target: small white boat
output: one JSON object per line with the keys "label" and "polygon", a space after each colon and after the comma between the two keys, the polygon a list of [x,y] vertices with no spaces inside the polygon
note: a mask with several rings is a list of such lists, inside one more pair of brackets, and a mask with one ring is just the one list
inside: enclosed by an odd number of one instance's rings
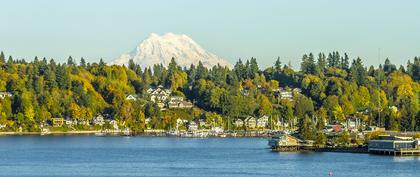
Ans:
{"label": "small white boat", "polygon": [[125,128],[122,132],[123,134],[121,135],[126,136],[131,136],[131,133],[129,128]]}

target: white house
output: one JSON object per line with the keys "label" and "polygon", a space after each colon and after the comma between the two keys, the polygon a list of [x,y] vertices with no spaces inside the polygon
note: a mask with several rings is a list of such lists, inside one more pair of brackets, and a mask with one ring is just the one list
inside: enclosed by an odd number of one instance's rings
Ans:
{"label": "white house", "polygon": [[257,127],[260,128],[264,128],[268,126],[269,121],[269,117],[265,115],[261,117],[257,120]]}
{"label": "white house", "polygon": [[108,123],[114,128],[112,129],[118,130],[119,129],[118,124],[116,120],[112,120]]}
{"label": "white house", "polygon": [[101,126],[105,124],[104,117],[100,114],[96,116],[93,118],[93,124],[96,125],[100,125]]}
{"label": "white house", "polygon": [[235,127],[243,127],[244,123],[245,122],[241,119],[236,119],[234,123]]}
{"label": "white house", "polygon": [[12,97],[13,95],[9,92],[0,92],[0,99],[5,99],[7,97]]}
{"label": "white house", "polygon": [[251,128],[255,128],[256,126],[256,118],[251,116],[248,116],[244,121],[244,122],[246,126],[246,127]]}
{"label": "white house", "polygon": [[133,94],[129,94],[126,98],[126,100],[132,101],[136,101],[138,97],[137,95]]}
{"label": "white house", "polygon": [[170,94],[172,93],[171,90],[167,89],[164,89],[163,86],[159,86],[155,89],[148,89],[147,92],[149,94],[151,102],[166,102],[169,98]]}
{"label": "white house", "polygon": [[198,130],[198,125],[195,123],[197,122],[191,121],[188,123],[188,130],[190,131],[194,131]]}

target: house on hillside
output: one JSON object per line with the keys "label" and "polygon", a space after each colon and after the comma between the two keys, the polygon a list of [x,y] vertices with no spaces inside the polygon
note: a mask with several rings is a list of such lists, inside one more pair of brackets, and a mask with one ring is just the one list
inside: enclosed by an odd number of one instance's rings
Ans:
{"label": "house on hillside", "polygon": [[251,116],[247,116],[249,117],[245,118],[244,122],[246,127],[249,128],[251,128],[252,129],[256,127],[256,118]]}
{"label": "house on hillside", "polygon": [[257,127],[260,128],[264,128],[268,127],[269,123],[269,117],[265,115],[257,119]]}
{"label": "house on hillside", "polygon": [[168,108],[172,109],[175,108],[184,109],[188,109],[193,107],[193,104],[192,103],[188,101],[184,101],[184,98],[180,96],[173,96],[168,99],[171,100],[167,103],[168,107]]}
{"label": "house on hillside", "polygon": [[0,92],[0,99],[5,99],[7,97],[12,97],[13,95],[9,92]]}
{"label": "house on hillside", "polygon": [[127,94],[126,100],[131,101],[137,101],[138,97],[136,94],[129,94],[128,96]]}
{"label": "house on hillside", "polygon": [[147,90],[147,92],[150,98],[150,101],[157,103],[160,102],[166,102],[169,98],[170,94],[172,93],[171,90],[168,89],[164,89],[161,85],[154,89],[151,89],[153,88]]}

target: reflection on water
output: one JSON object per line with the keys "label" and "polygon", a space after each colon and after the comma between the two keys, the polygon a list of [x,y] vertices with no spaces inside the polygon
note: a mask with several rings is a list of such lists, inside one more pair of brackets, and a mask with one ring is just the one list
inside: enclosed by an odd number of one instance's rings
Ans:
{"label": "reflection on water", "polygon": [[84,136],[16,136],[12,137],[0,137],[0,176],[14,177],[47,176],[73,177],[126,176],[181,177],[209,177],[213,176],[238,177],[266,177],[270,176],[301,177],[313,176],[318,177],[324,177],[330,175],[344,177],[360,176],[411,177],[418,176],[420,164],[419,157],[398,157],[363,154],[337,153],[281,153],[273,152],[267,148],[267,139],[257,138],[205,138],[201,139],[185,138],[143,137],[106,137]]}

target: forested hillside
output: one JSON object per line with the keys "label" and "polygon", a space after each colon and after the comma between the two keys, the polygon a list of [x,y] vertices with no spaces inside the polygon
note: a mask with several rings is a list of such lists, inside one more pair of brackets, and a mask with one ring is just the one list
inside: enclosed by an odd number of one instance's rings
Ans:
{"label": "forested hillside", "polygon": [[[77,61],[69,57],[67,63],[56,63],[53,59],[39,58],[35,57],[31,62],[6,56],[2,52],[0,56],[0,91],[11,93],[11,96],[0,100],[0,124],[7,125],[8,129],[14,130],[18,127],[22,127],[23,131],[39,131],[39,125],[55,117],[72,118],[88,120],[99,114],[107,115],[121,124],[140,130],[145,128],[145,118],[152,118],[151,128],[170,129],[177,118],[183,116],[192,119],[208,118],[217,119],[217,124],[225,126],[232,125],[233,120],[251,115],[256,116],[269,115],[273,121],[280,119],[300,129],[309,139],[328,122],[344,122],[347,117],[358,117],[368,125],[374,125],[384,127],[389,130],[405,130],[409,131],[420,130],[419,98],[420,58],[416,57],[404,66],[395,66],[388,59],[379,66],[365,66],[360,58],[352,59],[346,54],[335,52],[315,56],[311,53],[303,55],[300,70],[295,72],[290,65],[281,64],[280,59],[273,60],[274,65],[265,69],[259,68],[255,58],[245,61],[238,60],[233,69],[217,66],[208,69],[201,64],[187,68],[180,68],[173,59],[169,66],[156,65],[150,68],[142,68],[131,61],[128,66],[107,65],[101,60],[96,63],[87,63],[83,58]],[[156,104],[146,99],[146,90],[159,85],[172,89],[172,94],[183,96],[194,103],[194,108],[185,112],[173,110],[160,111]],[[291,99],[279,99],[274,92],[279,88],[300,88],[302,92]],[[141,98],[135,102],[125,100],[128,94],[137,94]]]}

